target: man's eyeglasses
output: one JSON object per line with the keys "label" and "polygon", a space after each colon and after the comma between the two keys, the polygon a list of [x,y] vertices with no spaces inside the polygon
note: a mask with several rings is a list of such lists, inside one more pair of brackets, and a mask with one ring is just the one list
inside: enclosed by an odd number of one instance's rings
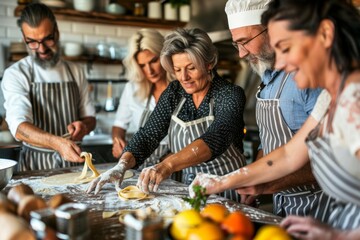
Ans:
{"label": "man's eyeglasses", "polygon": [[[53,31],[54,32],[50,35],[46,37],[40,41],[34,40],[27,41],[25,40],[25,42],[30,49],[32,50],[36,50],[40,47],[40,43],[41,44],[47,47],[51,47],[55,45],[55,26]],[[24,34],[24,39],[26,38]]]}
{"label": "man's eyeglasses", "polygon": [[245,46],[245,45],[249,43],[256,38],[266,31],[267,31],[267,28],[266,28],[259,33],[253,37],[244,42],[240,43],[242,42],[232,42],[232,44],[238,51],[241,50],[245,50],[243,49],[247,50]]}

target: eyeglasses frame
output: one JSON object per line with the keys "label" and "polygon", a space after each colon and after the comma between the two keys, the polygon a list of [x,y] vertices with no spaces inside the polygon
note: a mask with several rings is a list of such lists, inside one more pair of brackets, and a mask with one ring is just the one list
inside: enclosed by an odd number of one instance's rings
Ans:
{"label": "eyeglasses frame", "polygon": [[262,34],[267,31],[267,28],[266,28],[264,29],[256,35],[253,37],[242,43],[240,42],[233,41],[232,44],[238,51],[240,51],[240,47],[238,46],[241,46],[241,48],[246,50],[248,51],[246,47],[244,46],[250,43],[251,41],[255,39]]}
{"label": "eyeglasses frame", "polygon": [[[55,42],[56,35],[56,25],[54,25],[53,30],[51,34],[44,38],[40,41],[34,40],[34,39],[30,41],[25,41],[26,37],[23,32],[24,31],[21,31],[25,42],[28,47],[32,50],[38,50],[41,44],[47,47],[51,47],[55,45],[56,41]],[[28,45],[32,43],[36,43],[39,45],[35,48],[32,48]],[[53,44],[49,46],[49,45],[44,42],[49,40],[53,40],[54,42]]]}

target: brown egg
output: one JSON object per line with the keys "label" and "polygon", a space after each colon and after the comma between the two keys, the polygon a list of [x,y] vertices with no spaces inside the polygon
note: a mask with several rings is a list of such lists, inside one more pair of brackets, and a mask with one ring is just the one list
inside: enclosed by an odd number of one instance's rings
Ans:
{"label": "brown egg", "polygon": [[9,197],[7,198],[17,204],[19,204],[19,203],[24,196],[30,195],[34,195],[34,193],[32,189],[27,185],[22,183],[20,184],[15,186],[10,189],[7,196]]}

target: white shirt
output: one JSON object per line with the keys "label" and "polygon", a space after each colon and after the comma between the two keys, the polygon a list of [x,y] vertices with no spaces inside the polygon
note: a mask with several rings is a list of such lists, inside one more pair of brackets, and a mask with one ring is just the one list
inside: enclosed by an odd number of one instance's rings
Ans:
{"label": "white shirt", "polygon": [[[114,126],[124,129],[129,133],[134,133],[139,129],[140,125],[140,120],[143,112],[146,107],[147,98],[142,101],[135,97],[135,93],[137,92],[139,86],[133,82],[129,82],[125,85],[120,101],[119,106],[116,113],[114,124]],[[155,108],[156,104],[154,96],[151,96],[149,107],[151,111]]]}
{"label": "white shirt", "polygon": [[[360,160],[355,155],[358,150],[360,150],[360,84],[356,83],[351,83],[346,86],[339,97],[332,124],[333,132],[328,135],[330,140],[331,145],[337,161],[341,167],[342,167],[352,175],[360,179]],[[324,89],[323,91],[319,96],[317,102],[311,115],[319,122],[326,112],[329,106],[331,98],[329,93]],[[325,118],[325,123],[327,120],[327,115]]]}
{"label": "white shirt", "polygon": [[[69,82],[73,80],[63,60],[60,60],[53,68],[43,69],[35,63],[33,63],[32,58],[28,56],[15,63],[5,70],[1,85],[5,101],[4,106],[6,110],[6,120],[13,136],[15,136],[18,127],[21,123],[26,122],[33,123],[32,105],[31,104],[30,93],[32,73],[34,77],[33,81],[46,83],[55,82]],[[78,67],[73,63],[67,62],[70,68],[76,82],[79,88],[80,95],[79,116],[81,118],[91,116],[95,117],[95,109],[89,95],[88,86],[83,70]],[[34,68],[32,72],[32,67]]]}

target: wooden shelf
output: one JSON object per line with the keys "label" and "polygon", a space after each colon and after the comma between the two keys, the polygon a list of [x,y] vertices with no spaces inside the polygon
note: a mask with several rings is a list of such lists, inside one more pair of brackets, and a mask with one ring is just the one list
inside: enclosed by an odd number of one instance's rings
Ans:
{"label": "wooden shelf", "polygon": [[[73,9],[69,8],[51,8],[58,20],[72,21],[101,24],[114,25],[124,26],[143,27],[155,28],[168,29],[172,29],[178,27],[184,27],[187,22],[175,21],[170,21],[159,19],[151,19],[146,17],[142,17],[127,15],[115,15],[102,12],[94,12],[96,11],[89,12],[85,12],[77,11]],[[14,15],[19,17],[21,13],[25,6],[20,5],[15,8]]]}

